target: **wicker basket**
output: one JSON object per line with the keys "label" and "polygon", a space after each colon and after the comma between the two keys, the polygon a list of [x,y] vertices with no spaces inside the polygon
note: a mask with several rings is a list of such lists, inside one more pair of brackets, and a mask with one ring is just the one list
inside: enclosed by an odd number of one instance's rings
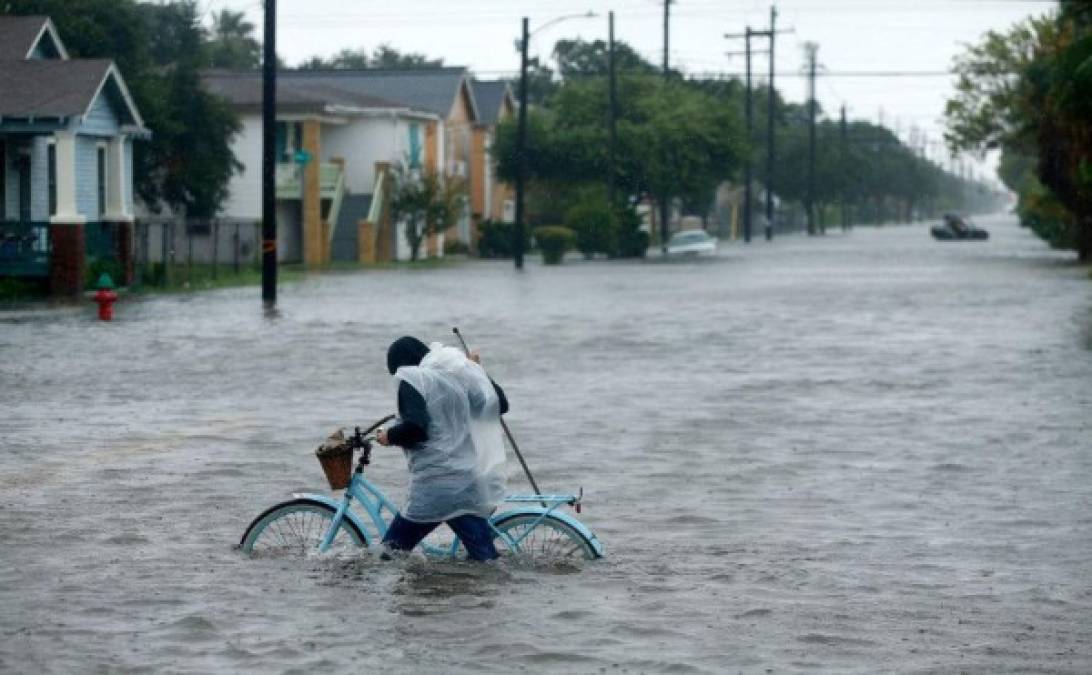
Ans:
{"label": "wicker basket", "polygon": [[351,480],[353,447],[350,441],[345,438],[342,431],[338,430],[327,439],[316,451],[316,455],[332,489],[338,490],[347,488]]}

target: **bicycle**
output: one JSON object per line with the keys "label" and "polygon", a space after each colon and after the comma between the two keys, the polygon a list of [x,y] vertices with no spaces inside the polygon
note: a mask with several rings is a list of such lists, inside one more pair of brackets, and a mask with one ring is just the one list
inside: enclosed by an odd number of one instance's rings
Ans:
{"label": "bicycle", "polygon": [[[370,464],[372,444],[376,436],[369,435],[394,416],[388,416],[376,422],[363,432],[357,426],[346,442],[351,448],[348,460],[351,466],[352,453],[361,450],[347,486],[331,484],[334,489],[346,488],[340,501],[322,494],[296,492],[291,499],[269,507],[252,521],[240,539],[239,549],[253,556],[300,557],[332,551],[347,552],[381,541],[398,509],[379,487],[364,477],[364,467]],[[503,502],[520,506],[494,513],[489,519],[501,554],[516,555],[535,561],[556,561],[589,560],[604,557],[604,548],[592,531],[573,515],[558,509],[569,505],[579,514],[583,497],[582,489],[578,495],[525,494],[506,497]],[[456,536],[450,543],[440,546],[423,542],[419,547],[428,557],[455,559],[460,557],[461,544]],[[355,499],[370,521],[371,528],[350,506]]]}

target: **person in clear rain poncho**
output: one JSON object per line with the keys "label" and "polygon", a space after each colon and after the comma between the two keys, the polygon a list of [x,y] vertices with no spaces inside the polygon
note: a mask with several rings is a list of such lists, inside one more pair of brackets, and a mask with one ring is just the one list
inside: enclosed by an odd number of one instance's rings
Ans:
{"label": "person in clear rain poncho", "polygon": [[387,356],[388,369],[397,382],[398,423],[378,433],[378,443],[403,447],[410,473],[408,498],[404,510],[394,518],[382,542],[391,550],[409,551],[442,522],[447,524],[461,540],[471,560],[490,560],[497,557],[493,531],[487,519],[504,497],[506,473],[500,415],[508,412],[508,402],[503,390],[484,373],[476,354],[469,358],[457,349],[434,342],[430,348],[416,338],[405,336],[390,344]]}

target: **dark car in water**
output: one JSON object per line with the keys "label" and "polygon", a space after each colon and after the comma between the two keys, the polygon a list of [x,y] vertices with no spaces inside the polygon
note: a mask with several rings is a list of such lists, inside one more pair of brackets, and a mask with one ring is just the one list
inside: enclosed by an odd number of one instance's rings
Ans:
{"label": "dark car in water", "polygon": [[931,235],[938,240],[988,240],[989,232],[976,226],[968,220],[957,214],[948,213],[943,216],[943,223],[931,227]]}

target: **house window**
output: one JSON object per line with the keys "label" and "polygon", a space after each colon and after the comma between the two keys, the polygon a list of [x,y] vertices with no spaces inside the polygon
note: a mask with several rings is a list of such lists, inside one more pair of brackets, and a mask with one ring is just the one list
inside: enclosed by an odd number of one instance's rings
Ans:
{"label": "house window", "polygon": [[106,213],[107,178],[106,167],[106,148],[101,145],[97,147],[97,169],[98,211],[101,216]]}
{"label": "house window", "polygon": [[57,177],[56,154],[56,146],[52,143],[48,145],[47,156],[48,190],[48,209],[50,216],[56,215],[57,205]]}
{"label": "house window", "polygon": [[411,169],[418,169],[421,165],[421,156],[422,152],[420,130],[420,125],[417,123],[411,123],[409,126],[409,165]]}
{"label": "house window", "polygon": [[291,162],[295,161],[297,151],[302,148],[302,122],[277,122],[275,126],[275,157],[277,162]]}

